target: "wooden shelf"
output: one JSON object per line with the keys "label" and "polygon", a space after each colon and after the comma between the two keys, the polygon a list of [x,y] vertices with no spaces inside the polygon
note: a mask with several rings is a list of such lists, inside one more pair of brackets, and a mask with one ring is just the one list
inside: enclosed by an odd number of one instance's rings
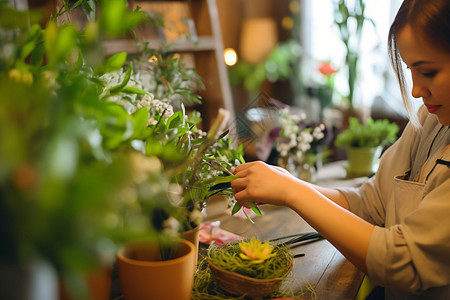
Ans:
{"label": "wooden shelf", "polygon": [[[197,43],[189,40],[178,40],[173,42],[169,44],[170,46],[169,51],[172,52],[183,53],[187,52],[210,51],[216,51],[216,46],[214,37],[210,36],[203,36],[199,37]],[[134,40],[123,39],[121,40],[114,40],[106,41],[102,44],[106,55],[112,55],[116,53],[124,51],[131,54],[137,53],[139,49]],[[148,42],[151,48],[158,49],[166,45],[159,39],[154,38],[152,39],[143,40],[143,42]]]}
{"label": "wooden shelf", "polygon": [[[129,0],[130,8],[140,6],[142,11],[150,13],[163,13],[170,15],[171,22],[180,25],[180,21],[186,16],[192,21],[188,27],[191,39],[184,37],[167,42],[160,39],[158,33],[143,30],[141,40],[149,43],[150,48],[159,49],[169,43],[169,53],[186,53],[193,57],[193,66],[204,81],[205,89],[199,92],[203,103],[194,109],[200,111],[203,121],[203,126],[206,131],[217,115],[219,108],[223,108],[230,112],[230,123],[234,121],[235,117],[234,105],[226,66],[223,57],[223,44],[216,0],[191,0],[186,2],[182,1],[160,1],[137,1]],[[139,51],[136,41],[127,39],[104,41],[103,48],[107,56],[124,51],[132,55]],[[166,34],[173,32],[167,30]]]}

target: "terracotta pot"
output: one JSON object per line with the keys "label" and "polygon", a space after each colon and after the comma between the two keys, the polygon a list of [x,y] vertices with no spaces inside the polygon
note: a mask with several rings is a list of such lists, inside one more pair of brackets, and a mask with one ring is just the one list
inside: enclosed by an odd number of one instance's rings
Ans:
{"label": "terracotta pot", "polygon": [[191,242],[194,245],[196,254],[195,257],[194,265],[196,268],[197,264],[198,257],[199,241],[199,230],[200,226],[198,226],[190,230],[186,231],[182,233],[182,238],[186,240]]}
{"label": "terracotta pot", "polygon": [[130,300],[147,299],[170,300],[190,300],[192,291],[194,277],[196,252],[193,244],[186,240],[180,240],[177,246],[176,255],[174,259],[163,261],[161,260],[159,246],[148,242],[129,243],[125,245],[116,254],[120,286],[125,300]]}
{"label": "terracotta pot", "polygon": [[182,233],[182,238],[191,242],[194,246],[198,248],[199,242],[199,226],[196,227],[192,229]]}

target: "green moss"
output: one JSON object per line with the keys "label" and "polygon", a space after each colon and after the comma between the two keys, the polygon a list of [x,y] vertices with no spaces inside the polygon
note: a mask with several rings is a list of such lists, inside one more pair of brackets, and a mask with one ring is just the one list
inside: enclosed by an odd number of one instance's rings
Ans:
{"label": "green moss", "polygon": [[213,246],[208,250],[208,259],[215,265],[223,269],[257,279],[266,279],[283,278],[290,270],[292,266],[292,262],[293,258],[289,251],[289,246],[275,246],[272,252],[277,254],[261,263],[254,263],[250,260],[243,259],[238,255],[242,252],[237,243],[229,243],[221,247]]}

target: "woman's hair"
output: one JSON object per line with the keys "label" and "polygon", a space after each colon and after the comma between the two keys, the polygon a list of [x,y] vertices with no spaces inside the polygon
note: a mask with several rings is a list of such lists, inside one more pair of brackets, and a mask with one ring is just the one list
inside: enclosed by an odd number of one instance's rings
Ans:
{"label": "woman's hair", "polygon": [[431,43],[436,47],[440,48],[450,53],[450,0],[404,0],[390,28],[388,39],[388,47],[391,63],[396,73],[400,88],[403,101],[414,127],[418,128],[419,126],[416,115],[412,113],[412,106],[406,90],[406,83],[403,71],[402,62],[398,49],[396,39],[396,34],[407,25],[411,26],[417,36]]}

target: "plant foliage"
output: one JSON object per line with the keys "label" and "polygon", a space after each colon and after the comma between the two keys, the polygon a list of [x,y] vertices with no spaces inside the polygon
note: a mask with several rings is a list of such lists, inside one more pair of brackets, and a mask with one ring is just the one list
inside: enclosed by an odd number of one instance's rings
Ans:
{"label": "plant foliage", "polygon": [[372,118],[367,119],[366,124],[361,124],[358,119],[353,117],[349,121],[349,128],[340,133],[336,138],[335,145],[341,147],[377,147],[379,146],[384,147],[394,143],[397,138],[397,133],[399,129],[398,125],[390,122],[386,119],[374,121]]}

